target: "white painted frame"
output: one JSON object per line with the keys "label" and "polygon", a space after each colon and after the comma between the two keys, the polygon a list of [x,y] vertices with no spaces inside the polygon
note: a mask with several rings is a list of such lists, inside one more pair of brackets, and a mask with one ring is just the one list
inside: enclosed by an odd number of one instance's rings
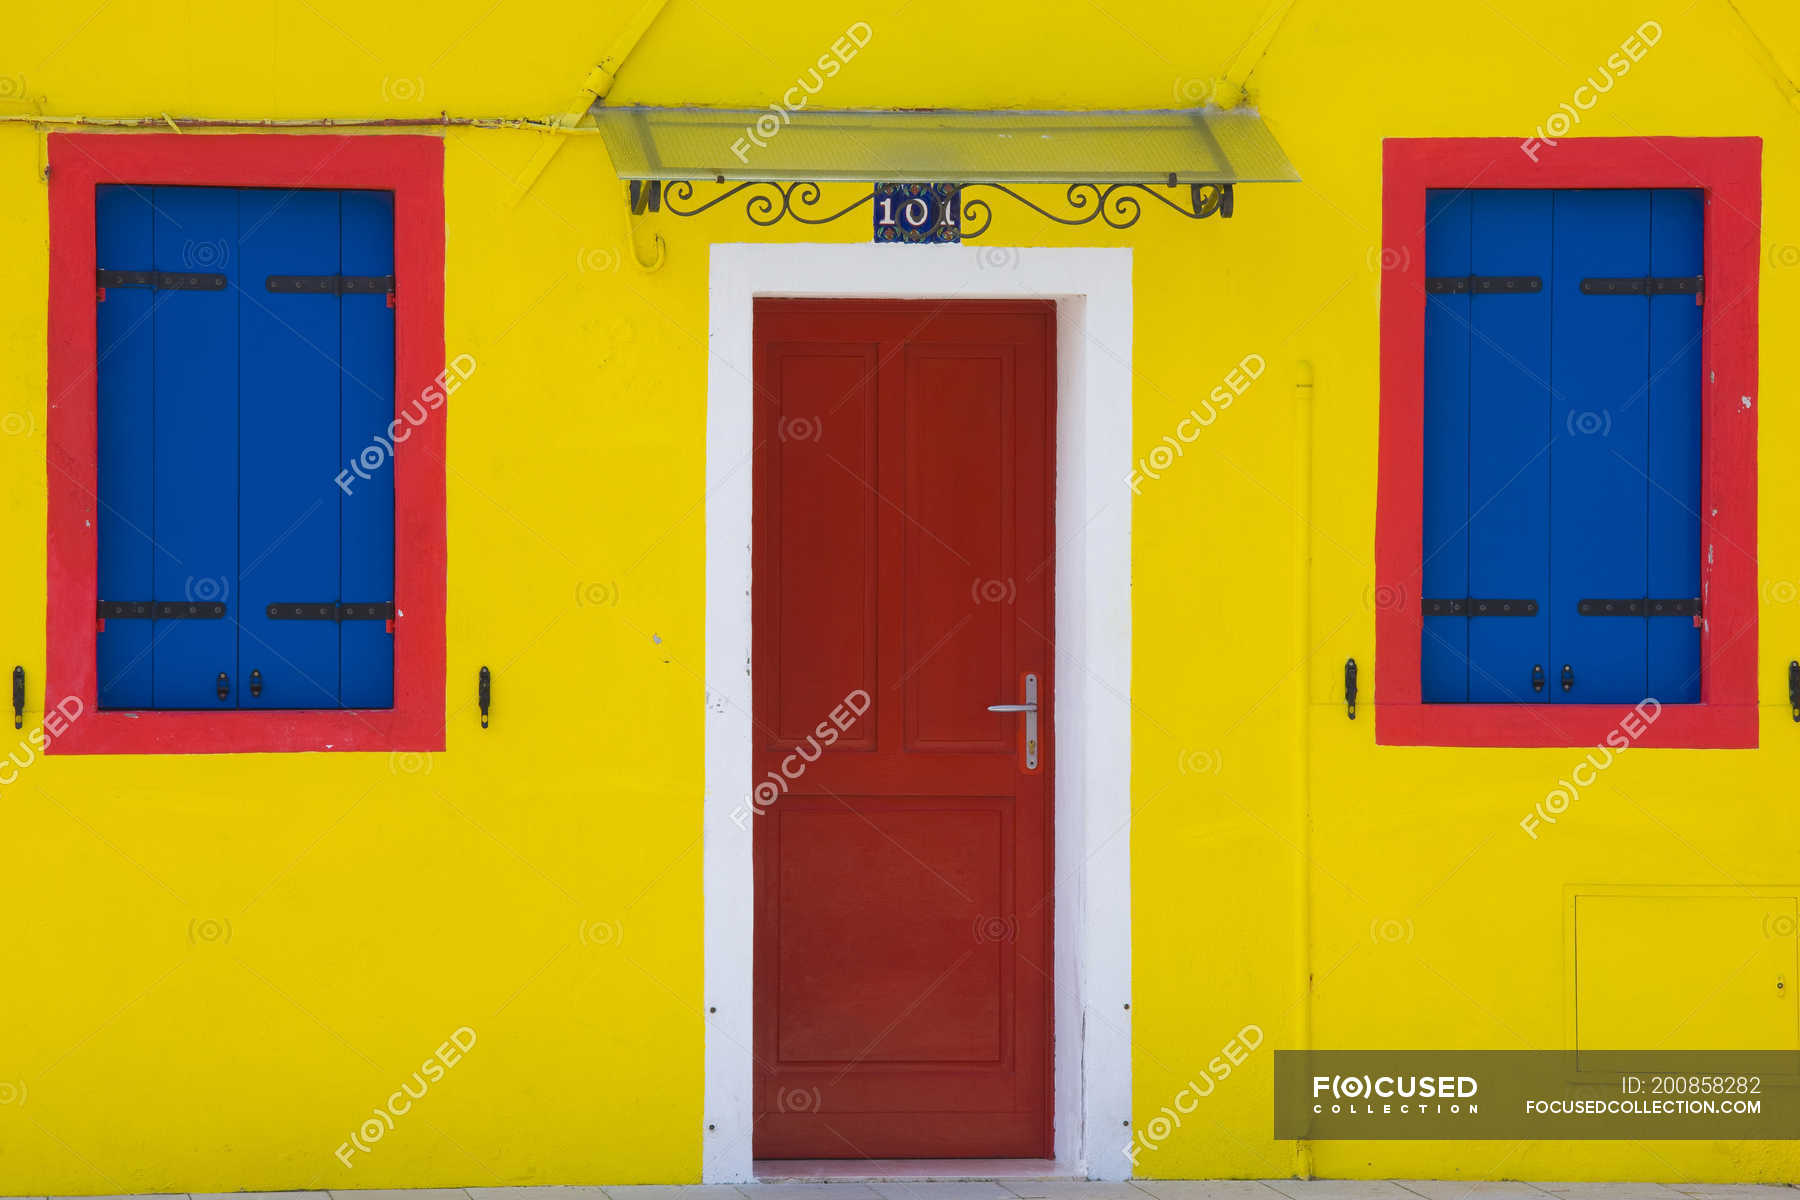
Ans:
{"label": "white painted frame", "polygon": [[863,244],[718,244],[711,247],[706,459],[706,694],[703,888],[706,1024],[702,1179],[707,1183],[747,1182],[752,1174],[753,876],[751,821],[732,814],[748,803],[752,788],[751,587],[752,570],[753,303],[760,296],[998,299],[1045,298],[1057,301],[1056,637],[1055,754],[1054,1143],[1058,1164],[1094,1179],[1127,1179],[1131,1113],[1130,738],[1131,606],[1132,262],[1130,249],[885,245]]}

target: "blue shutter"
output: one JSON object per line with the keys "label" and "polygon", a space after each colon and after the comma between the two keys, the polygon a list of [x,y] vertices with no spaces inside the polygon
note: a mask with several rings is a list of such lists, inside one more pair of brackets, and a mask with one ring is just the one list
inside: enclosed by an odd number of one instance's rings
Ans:
{"label": "blue shutter", "polygon": [[[342,437],[333,474],[349,469],[367,449],[387,444],[390,423],[394,421],[394,313],[385,294],[359,293],[342,296]],[[341,501],[341,599],[346,603],[391,602],[394,598],[394,464],[390,456],[362,479],[353,473],[346,478]],[[384,620],[351,620],[342,624],[341,657],[342,702],[345,707],[384,708],[393,704],[393,638]],[[391,192],[347,191],[342,194],[342,270],[348,276],[385,276],[393,273],[393,202]],[[404,438],[414,423],[439,419],[415,396],[398,426],[397,435]],[[403,444],[392,452],[406,453]]]}
{"label": "blue shutter", "polygon": [[[160,602],[225,601],[225,619],[160,619],[153,621],[153,703],[156,708],[212,709],[236,707],[238,690],[236,618],[242,613],[238,588],[238,285],[243,281],[238,260],[238,196],[232,189],[161,187],[153,189],[153,268],[164,273],[224,273],[227,285],[223,290],[158,289],[153,293],[154,395],[153,599]],[[219,698],[216,680],[225,675],[228,695]]]}
{"label": "blue shutter", "polygon": [[[1470,298],[1467,291],[1427,295],[1424,338],[1425,388],[1423,446],[1422,599],[1469,597],[1469,462]],[[1421,698],[1426,702],[1461,702],[1469,699],[1468,617],[1456,615],[1424,615],[1421,651]],[[1428,277],[1467,277],[1470,273],[1471,201],[1467,192],[1430,191],[1427,195],[1426,273]]]}
{"label": "blue shutter", "polygon": [[1554,701],[1636,703],[1646,695],[1647,621],[1641,616],[1583,615],[1581,600],[1643,598],[1648,595],[1646,505],[1650,400],[1648,392],[1649,304],[1641,295],[1584,294],[1581,281],[1590,278],[1644,278],[1650,274],[1650,192],[1587,190],[1555,193],[1557,332],[1553,368],[1555,398],[1553,412],[1552,659],[1559,674],[1565,664],[1572,669],[1573,689],[1554,688]]}
{"label": "blue shutter", "polygon": [[[113,287],[97,307],[98,501],[96,519],[98,547],[98,598],[102,601],[150,602],[153,595],[154,548],[153,544],[154,306],[157,293],[148,288]],[[120,618],[106,623],[96,642],[99,703],[102,708],[146,708],[152,705],[152,620]],[[151,190],[109,184],[96,189],[96,261],[101,270],[148,271],[154,266]]]}
{"label": "blue shutter", "polygon": [[[242,558],[239,656],[245,676],[241,705],[260,708],[316,708],[338,706],[338,623],[332,620],[270,618],[270,604],[334,604],[338,598],[338,490],[332,481],[339,467],[339,300],[333,292],[270,292],[266,282],[270,275],[336,276],[339,271],[339,200],[336,191],[242,191],[243,277],[241,352],[242,439],[238,485],[242,508],[239,535]],[[252,671],[260,674],[260,696],[252,696]]]}
{"label": "blue shutter", "polygon": [[1469,590],[1474,599],[1535,600],[1538,610],[1531,616],[1472,616],[1469,620],[1469,700],[1479,702],[1540,701],[1545,694],[1533,690],[1533,668],[1546,661],[1550,624],[1545,602],[1549,586],[1549,456],[1551,325],[1551,202],[1546,192],[1497,190],[1472,192],[1471,270],[1475,276],[1535,276],[1544,280],[1543,291],[1515,293],[1476,292],[1471,296],[1470,407],[1468,447],[1469,497]]}
{"label": "blue shutter", "polygon": [[[364,449],[386,439],[394,411],[394,319],[385,288],[340,295],[336,276],[391,277],[393,265],[392,197],[389,193],[104,186],[97,190],[96,247],[100,270],[138,273],[106,287],[98,312],[98,587],[101,603],[140,603],[144,617],[108,615],[95,643],[102,707],[167,709],[391,707],[393,700],[393,638],[384,619],[296,619],[271,616],[271,606],[310,605],[331,615],[338,605],[391,605],[394,598],[394,488],[391,462],[341,491],[338,476]],[[172,602],[224,603],[225,618],[149,614]],[[312,276],[317,286],[269,288],[270,276]],[[157,279],[151,271],[184,275],[186,280]]]}
{"label": "blue shutter", "polygon": [[[1701,412],[1701,308],[1694,295],[1656,295],[1649,300],[1648,588],[1650,598],[1699,598],[1702,553],[1700,544]],[[1703,193],[1698,190],[1664,190],[1651,194],[1651,274],[1661,277],[1700,276],[1703,269]],[[1651,617],[1648,621],[1648,694],[1666,703],[1691,703],[1700,701],[1700,632],[1692,618],[1683,616]]]}

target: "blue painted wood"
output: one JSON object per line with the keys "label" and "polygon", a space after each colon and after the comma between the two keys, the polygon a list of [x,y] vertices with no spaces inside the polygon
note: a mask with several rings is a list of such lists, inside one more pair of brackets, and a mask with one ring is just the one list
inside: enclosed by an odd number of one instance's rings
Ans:
{"label": "blue painted wood", "polygon": [[[339,491],[333,481],[340,464],[340,327],[338,298],[333,294],[270,293],[265,286],[268,275],[336,275],[340,264],[339,197],[334,190],[245,190],[240,193],[242,281],[239,380],[241,435],[237,485],[240,505],[239,658],[245,678],[239,702],[245,708],[335,708],[339,702],[339,628],[335,621],[269,619],[270,602],[336,601],[339,589]],[[251,696],[250,672],[260,672],[262,693]]]}
{"label": "blue painted wood", "polygon": [[[1701,324],[1703,309],[1693,296],[1669,295],[1650,297],[1649,422],[1647,512],[1648,584],[1650,597],[1698,597],[1702,562],[1700,509],[1701,449]],[[1651,272],[1658,276],[1694,276],[1703,273],[1703,192],[1685,189],[1656,191],[1651,199]],[[1666,703],[1692,703],[1701,700],[1700,631],[1690,618],[1665,617],[1648,619],[1648,694]]]}
{"label": "blue painted wood", "polygon": [[[154,291],[142,288],[112,288],[97,306],[98,509],[97,520],[99,600],[151,601],[155,553],[152,535],[154,519],[152,433],[154,426]],[[113,620],[96,637],[98,697],[101,708],[149,708],[153,701],[151,620]],[[102,269],[150,271],[153,265],[153,227],[150,189],[107,184],[96,189],[96,264]]]}
{"label": "blue painted wood", "polygon": [[[154,268],[167,272],[220,272],[228,278],[223,291],[158,290],[154,295],[154,541],[153,600],[225,600],[228,617],[218,620],[159,620],[154,622],[153,701],[155,708],[215,709],[236,707],[238,692],[235,619],[242,603],[237,591],[238,325],[238,196],[232,189],[161,187],[153,189]],[[225,700],[217,698],[215,680],[223,672],[232,686]]]}
{"label": "blue painted wood", "polygon": [[[394,600],[394,454],[407,454],[404,440],[387,450],[389,425],[397,419],[394,395],[394,310],[382,294],[357,294],[342,296],[342,434],[336,470],[344,472],[340,503],[342,540],[341,599],[349,603]],[[393,704],[393,636],[383,621],[345,621],[341,633],[342,704],[349,708],[386,708]],[[387,275],[393,272],[393,194],[369,191],[342,192],[342,256],[345,275]],[[443,418],[421,397],[409,397],[394,433],[401,439],[422,422]],[[369,479],[362,479],[350,466],[360,460]]]}
{"label": "blue painted wood", "polygon": [[[1468,597],[1469,421],[1470,296],[1465,293],[1427,295],[1424,344],[1425,397],[1423,427],[1422,597],[1390,598],[1414,606],[1422,599]],[[1423,618],[1421,654],[1421,696],[1424,702],[1461,702],[1469,699],[1468,618],[1461,616],[1427,616]],[[1427,195],[1426,276],[1457,277],[1470,274],[1471,198],[1466,191],[1430,191]]]}
{"label": "blue painted wood", "polygon": [[1551,624],[1545,602],[1549,589],[1549,478],[1551,343],[1551,197],[1544,191],[1475,191],[1472,195],[1471,269],[1476,275],[1540,276],[1547,290],[1534,294],[1476,294],[1471,297],[1470,406],[1468,453],[1469,491],[1469,584],[1471,596],[1538,600],[1538,616],[1469,619],[1469,700],[1481,702],[1534,702],[1549,696],[1532,688],[1532,667],[1545,662]]}
{"label": "blue painted wood", "polygon": [[1556,333],[1552,367],[1554,390],[1552,418],[1551,656],[1558,672],[1565,663],[1574,669],[1574,690],[1553,689],[1556,701],[1636,703],[1646,696],[1647,619],[1579,614],[1580,598],[1646,597],[1646,511],[1649,417],[1649,301],[1644,296],[1584,295],[1579,284],[1584,277],[1642,277],[1650,273],[1650,193],[1646,191],[1585,190],[1555,192],[1555,279]]}

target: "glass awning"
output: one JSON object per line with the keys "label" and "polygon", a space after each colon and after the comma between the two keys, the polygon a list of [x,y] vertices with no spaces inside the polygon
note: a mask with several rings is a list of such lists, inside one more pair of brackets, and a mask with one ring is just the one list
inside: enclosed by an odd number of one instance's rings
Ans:
{"label": "glass awning", "polygon": [[1260,117],[1249,110],[1072,111],[874,110],[617,107],[596,105],[591,111],[619,177],[628,181],[722,181],[977,184],[1084,184],[1227,185],[1239,183],[1297,181],[1299,176]]}

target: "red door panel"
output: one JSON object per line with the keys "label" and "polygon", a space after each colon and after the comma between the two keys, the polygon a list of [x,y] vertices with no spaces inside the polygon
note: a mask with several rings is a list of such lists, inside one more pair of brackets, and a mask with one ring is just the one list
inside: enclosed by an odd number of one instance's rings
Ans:
{"label": "red door panel", "polygon": [[[1052,303],[765,301],[757,306],[753,661],[758,781],[770,781],[755,820],[755,1153],[759,1158],[1044,1157],[1050,1155],[1052,658],[1051,463],[1054,424]],[[988,704],[1021,702],[1027,672],[1039,679],[1039,767],[1026,769],[1021,716],[988,712]]]}

